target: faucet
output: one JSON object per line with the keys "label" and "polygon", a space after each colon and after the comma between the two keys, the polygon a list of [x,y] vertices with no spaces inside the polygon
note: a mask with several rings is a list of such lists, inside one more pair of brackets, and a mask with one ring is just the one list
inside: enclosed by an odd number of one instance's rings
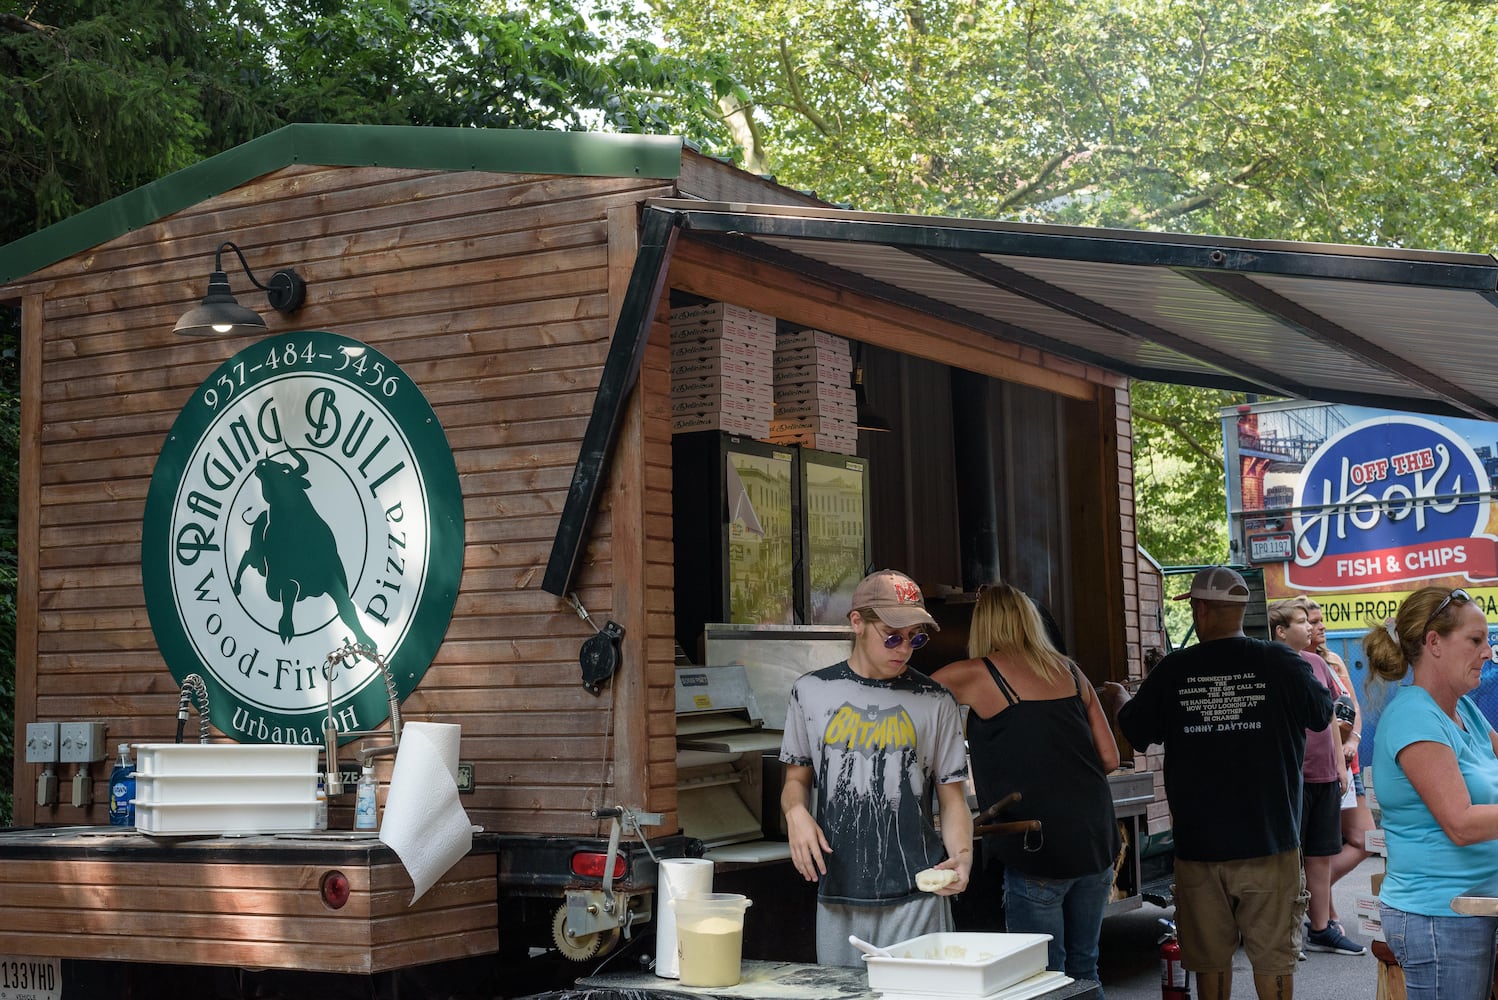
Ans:
{"label": "faucet", "polygon": [[327,707],[323,728],[327,766],[324,778],[326,795],[331,796],[343,793],[343,784],[337,763],[337,747],[340,735],[350,737],[376,736],[380,731],[374,730],[339,733],[333,713],[333,681],[339,666],[349,666],[361,656],[376,664],[380,670],[386,685],[390,706],[391,744],[370,748],[362,747],[356,752],[362,765],[376,757],[396,754],[399,746],[401,723],[398,693],[393,675],[384,657],[371,644],[349,644],[346,640],[344,645],[330,652],[325,660],[323,670],[327,691]]}
{"label": "faucet", "polygon": [[196,702],[200,723],[199,743],[208,744],[210,740],[209,733],[210,719],[209,696],[204,679],[198,673],[189,673],[183,678],[180,691],[175,742],[180,745],[183,740],[190,702]]}

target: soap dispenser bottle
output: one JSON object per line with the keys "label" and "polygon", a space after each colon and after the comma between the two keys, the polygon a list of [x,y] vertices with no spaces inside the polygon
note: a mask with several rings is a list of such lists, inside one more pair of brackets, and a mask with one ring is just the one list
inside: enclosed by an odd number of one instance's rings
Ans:
{"label": "soap dispenser bottle", "polygon": [[355,830],[374,830],[378,828],[377,815],[377,786],[372,763],[364,763],[357,788],[355,815]]}
{"label": "soap dispenser bottle", "polygon": [[328,812],[325,779],[320,773],[316,779],[314,829],[321,830],[328,830]]}
{"label": "soap dispenser bottle", "polygon": [[135,785],[134,769],[130,756],[130,747],[128,743],[121,743],[118,748],[118,757],[109,777],[109,824],[116,826],[133,826],[135,822]]}

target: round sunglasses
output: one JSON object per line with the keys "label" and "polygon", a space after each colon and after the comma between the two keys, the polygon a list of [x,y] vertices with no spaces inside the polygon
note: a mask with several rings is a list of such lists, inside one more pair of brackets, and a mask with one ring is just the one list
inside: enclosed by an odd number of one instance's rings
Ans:
{"label": "round sunglasses", "polygon": [[876,630],[882,637],[883,646],[887,649],[894,650],[907,641],[913,650],[918,650],[928,643],[930,638],[929,634],[923,631],[919,631],[907,636],[895,631],[886,632],[878,623],[870,623],[875,624]]}

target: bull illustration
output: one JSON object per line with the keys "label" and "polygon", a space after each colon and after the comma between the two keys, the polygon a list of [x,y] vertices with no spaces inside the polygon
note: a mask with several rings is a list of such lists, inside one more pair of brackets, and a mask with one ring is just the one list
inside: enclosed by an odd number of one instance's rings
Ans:
{"label": "bull illustration", "polygon": [[326,594],[334,600],[340,619],[349,627],[360,644],[376,647],[363,628],[353,603],[333,532],[317,511],[309,495],[308,462],[291,447],[286,448],[294,466],[268,457],[257,461],[254,472],[267,506],[250,524],[250,541],[234,576],[231,588],[237,597],[241,592],[241,579],[246,569],[255,569],[264,577],[267,596],[283,606],[277,630],[284,643],[295,635],[294,618],[295,603],[304,598]]}

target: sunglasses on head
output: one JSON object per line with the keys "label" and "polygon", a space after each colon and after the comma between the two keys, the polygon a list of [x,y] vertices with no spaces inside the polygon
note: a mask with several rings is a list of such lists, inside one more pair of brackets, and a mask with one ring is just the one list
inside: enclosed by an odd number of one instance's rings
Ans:
{"label": "sunglasses on head", "polygon": [[1471,596],[1463,589],[1458,588],[1452,590],[1427,619],[1421,631],[1422,636],[1428,632],[1432,624],[1446,609],[1454,601],[1465,604],[1472,600]]}
{"label": "sunglasses on head", "polygon": [[926,645],[930,638],[929,634],[923,631],[914,632],[908,637],[897,631],[891,631],[887,633],[881,628],[876,628],[876,632],[881,634],[884,647],[891,650],[897,649],[901,644],[908,641],[913,651],[917,650]]}

